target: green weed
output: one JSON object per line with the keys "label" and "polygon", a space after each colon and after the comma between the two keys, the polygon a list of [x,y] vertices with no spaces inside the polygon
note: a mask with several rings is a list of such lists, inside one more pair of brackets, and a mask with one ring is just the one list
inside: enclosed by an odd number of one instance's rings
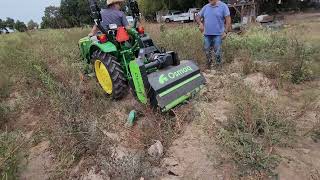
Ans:
{"label": "green weed", "polygon": [[273,152],[273,147],[289,145],[292,143],[292,138],[295,133],[295,124],[288,120],[287,116],[276,103],[261,98],[244,85],[237,84],[232,91],[232,102],[234,107],[228,117],[228,121],[224,128],[219,131],[218,137],[220,145],[226,148],[232,159],[235,161],[243,175],[266,174],[271,174],[280,161],[280,157]]}

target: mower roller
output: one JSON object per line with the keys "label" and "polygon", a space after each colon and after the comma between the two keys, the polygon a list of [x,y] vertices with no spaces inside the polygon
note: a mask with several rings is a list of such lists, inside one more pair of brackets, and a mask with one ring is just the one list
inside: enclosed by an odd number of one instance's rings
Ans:
{"label": "mower roller", "polygon": [[100,10],[95,0],[89,0],[91,15],[100,31],[96,36],[83,38],[79,40],[79,45],[82,57],[89,63],[93,65],[97,79],[103,90],[112,97],[117,100],[122,98],[128,93],[128,89],[131,88],[134,95],[138,101],[144,104],[150,104],[154,107],[159,107],[163,112],[167,111],[184,102],[198,92],[205,85],[205,79],[201,73],[199,68],[193,61],[189,60],[180,61],[178,55],[174,51],[165,52],[161,50],[154,44],[152,40],[144,31],[143,27],[137,27],[140,15],[138,4],[135,0],[129,0],[126,4],[129,13],[134,19],[134,23],[132,29],[127,29],[111,24],[103,28]]}

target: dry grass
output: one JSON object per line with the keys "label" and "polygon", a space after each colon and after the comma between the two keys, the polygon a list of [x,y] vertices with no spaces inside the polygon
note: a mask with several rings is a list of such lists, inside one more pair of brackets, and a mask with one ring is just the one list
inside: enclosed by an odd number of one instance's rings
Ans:
{"label": "dry grass", "polygon": [[22,164],[20,164],[23,158],[23,150],[25,146],[25,140],[22,136],[22,134],[14,132],[4,132],[0,133],[0,175],[1,179],[16,179],[17,175],[18,175],[18,171],[21,165]]}
{"label": "dry grass", "polygon": [[146,29],[159,47],[163,47],[167,50],[178,52],[180,59],[184,60],[184,59],[197,61],[196,62],[201,65],[204,64],[206,60],[203,51],[203,40],[201,32],[198,29],[196,25],[192,24],[174,24],[167,26],[168,25],[151,24],[147,25]]}

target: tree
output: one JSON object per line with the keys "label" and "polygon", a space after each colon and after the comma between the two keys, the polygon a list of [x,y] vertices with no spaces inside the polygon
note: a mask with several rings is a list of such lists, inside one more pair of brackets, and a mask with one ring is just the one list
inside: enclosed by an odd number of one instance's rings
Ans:
{"label": "tree", "polygon": [[60,12],[62,17],[67,20],[68,24],[72,27],[78,26],[78,27],[83,25],[84,24],[92,24],[92,21],[90,17],[90,9],[89,5],[88,0],[61,0]]}
{"label": "tree", "polygon": [[15,22],[14,19],[7,17],[6,23],[5,21],[6,27],[7,27],[11,29],[14,29]]}
{"label": "tree", "polygon": [[0,34],[1,34],[3,30],[7,31],[6,26],[6,22],[1,19],[0,20]]}
{"label": "tree", "polygon": [[37,28],[39,27],[38,23],[37,23],[32,20],[30,20],[27,24],[28,30],[38,29]]}
{"label": "tree", "polygon": [[53,29],[60,28],[64,28],[68,27],[67,21],[64,19],[62,17],[60,13],[60,8],[58,7],[53,6],[49,6],[45,8],[44,14],[46,14],[42,18],[41,28],[55,28]]}
{"label": "tree", "polygon": [[23,32],[27,31],[27,27],[24,22],[22,22],[18,20],[17,20],[15,24],[14,25],[14,29],[15,29],[20,32]]}

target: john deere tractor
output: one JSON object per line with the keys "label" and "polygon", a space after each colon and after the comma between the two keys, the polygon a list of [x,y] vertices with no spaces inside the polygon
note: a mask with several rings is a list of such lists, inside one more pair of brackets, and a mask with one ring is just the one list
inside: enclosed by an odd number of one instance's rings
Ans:
{"label": "john deere tractor", "polygon": [[129,13],[134,19],[133,27],[128,30],[123,27],[118,27],[114,24],[110,24],[108,28],[101,25],[101,18],[100,9],[95,0],[89,0],[92,18],[101,32],[93,37],[84,37],[79,42],[81,54],[85,60],[93,65],[97,79],[99,83],[105,92],[116,100],[123,98],[131,87],[134,95],[138,101],[144,104],[149,104],[154,107],[158,107],[163,111],[167,111],[184,102],[198,92],[205,84],[205,80],[200,71],[199,67],[192,61],[188,60],[180,61],[177,54],[172,51],[165,52],[157,47],[149,36],[145,33],[143,28],[136,25],[139,20],[140,14],[137,2],[133,0],[127,2]]}

